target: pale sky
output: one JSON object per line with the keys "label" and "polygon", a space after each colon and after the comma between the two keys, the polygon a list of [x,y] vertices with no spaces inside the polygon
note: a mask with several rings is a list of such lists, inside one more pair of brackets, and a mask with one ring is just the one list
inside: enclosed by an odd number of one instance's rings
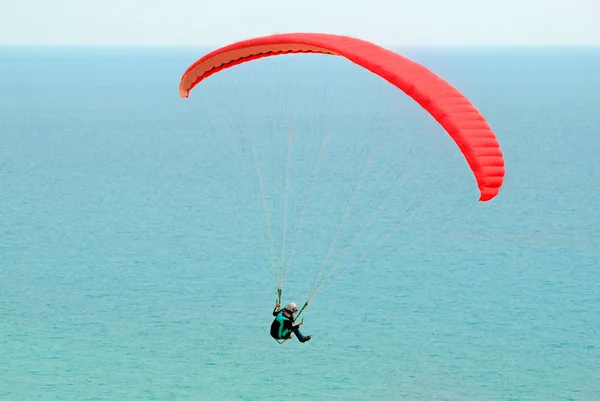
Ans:
{"label": "pale sky", "polygon": [[387,45],[600,45],[600,0],[312,0],[13,0],[0,0],[0,44],[85,44],[108,45],[221,45],[250,37],[283,32],[323,32],[349,35]]}

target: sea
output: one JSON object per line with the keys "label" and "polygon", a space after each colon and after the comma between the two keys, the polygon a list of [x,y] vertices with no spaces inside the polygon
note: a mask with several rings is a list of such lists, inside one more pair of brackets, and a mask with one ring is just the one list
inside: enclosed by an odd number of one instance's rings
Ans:
{"label": "sea", "polygon": [[[153,400],[479,400],[600,401],[600,48],[519,47],[392,48],[444,78],[469,98],[493,128],[504,155],[506,175],[497,197],[481,203],[475,179],[457,145],[427,112],[392,84],[338,56],[290,55],[260,59],[219,72],[197,85],[186,100],[177,91],[183,72],[212,47],[11,47],[0,47],[0,401]],[[282,288],[282,306],[292,301],[303,307],[301,332],[312,340],[301,344],[295,337],[279,345],[269,334],[278,288]]]}

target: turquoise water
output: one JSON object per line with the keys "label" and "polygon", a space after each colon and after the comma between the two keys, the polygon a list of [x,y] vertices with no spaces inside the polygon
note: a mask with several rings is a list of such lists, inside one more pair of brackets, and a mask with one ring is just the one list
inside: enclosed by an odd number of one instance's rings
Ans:
{"label": "turquoise water", "polygon": [[[177,97],[180,73],[206,49],[1,49],[0,59],[0,400],[258,400],[287,398],[313,400],[600,400],[600,217],[597,204],[600,193],[600,94],[600,53],[596,50],[405,50],[406,54],[443,76],[471,98],[496,131],[506,156],[507,176],[500,195],[490,203],[477,203],[477,189],[460,155],[429,116],[388,85],[338,59],[297,57],[246,65],[206,81],[186,101]],[[310,342],[277,344],[268,334],[275,294],[268,235],[257,171],[262,175],[277,261],[295,248],[284,288],[284,301],[303,302],[321,266],[371,151],[369,145],[378,149],[336,244],[348,244],[403,171],[411,175],[348,253],[350,263],[340,263],[333,278],[306,310],[303,332],[314,336]],[[303,209],[324,137],[330,138],[304,219]],[[288,136],[293,131],[293,160],[286,176]],[[284,207],[287,175],[289,208]],[[257,151],[258,171],[251,151]]]}

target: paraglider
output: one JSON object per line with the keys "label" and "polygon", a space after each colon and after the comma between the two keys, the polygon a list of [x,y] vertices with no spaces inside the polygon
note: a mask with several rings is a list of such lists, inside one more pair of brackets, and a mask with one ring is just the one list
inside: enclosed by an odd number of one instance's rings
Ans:
{"label": "paraglider", "polygon": [[293,332],[297,338],[301,343],[311,340],[311,336],[304,336],[299,330],[299,328],[303,323],[294,324],[295,320],[294,314],[298,312],[296,304],[292,302],[289,302],[284,309],[279,309],[280,305],[276,304],[273,314],[275,318],[271,326],[270,333],[272,337],[280,343],[291,338]]}
{"label": "paraglider", "polygon": [[[480,202],[488,202],[497,196],[503,183],[505,171],[503,154],[495,134],[484,117],[467,98],[449,83],[422,65],[397,53],[367,41],[346,36],[318,33],[290,33],[258,37],[241,41],[216,49],[196,61],[184,72],[179,85],[180,97],[187,98],[196,86],[214,74],[241,64],[268,57],[290,54],[313,53],[344,58],[380,77],[403,92],[415,101],[437,121],[458,147],[476,180]],[[273,314],[276,318],[271,329],[272,336],[277,340],[287,339],[299,326],[293,326],[295,305],[278,310],[281,300],[282,280],[279,282],[277,306]],[[295,318],[299,316],[316,293],[312,289],[308,299]],[[303,341],[303,336],[297,334],[299,340]]]}

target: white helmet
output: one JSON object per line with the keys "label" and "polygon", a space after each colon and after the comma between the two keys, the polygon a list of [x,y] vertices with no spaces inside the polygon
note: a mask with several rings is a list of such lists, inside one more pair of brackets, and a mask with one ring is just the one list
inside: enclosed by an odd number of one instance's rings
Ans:
{"label": "white helmet", "polygon": [[291,302],[286,305],[285,309],[290,312],[297,312],[297,307],[295,303]]}

